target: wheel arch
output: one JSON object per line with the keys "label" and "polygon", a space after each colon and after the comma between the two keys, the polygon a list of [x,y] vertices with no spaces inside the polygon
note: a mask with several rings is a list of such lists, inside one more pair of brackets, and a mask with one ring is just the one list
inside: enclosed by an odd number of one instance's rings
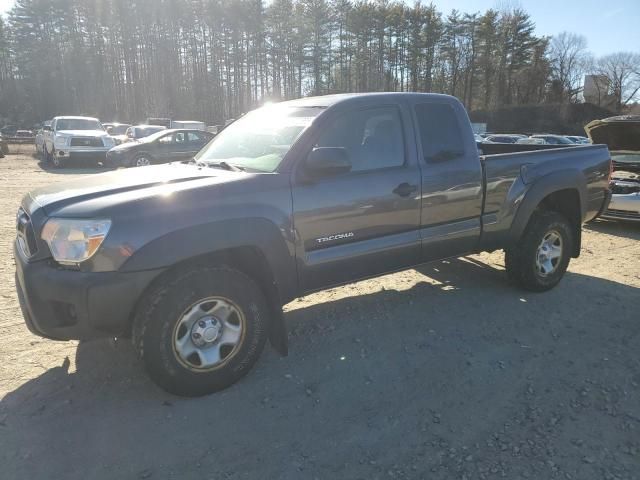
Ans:
{"label": "wheel arch", "polygon": [[[166,270],[153,280],[143,292],[131,313],[129,324],[131,325],[142,298],[168,276],[174,274],[178,271],[195,267],[223,265],[236,269],[253,279],[264,293],[270,312],[269,337],[272,345],[281,355],[287,355],[288,351],[287,333],[282,310],[282,305],[294,297],[297,291],[297,274],[295,268],[295,260],[288,249],[283,237],[272,230],[279,232],[274,224],[265,220],[254,219],[252,228],[248,230],[245,222],[232,221],[198,227],[187,232],[180,230],[152,242],[135,253],[123,266],[122,271],[146,270],[165,266]],[[220,231],[226,231],[226,235],[221,235]]]}
{"label": "wheel arch", "polygon": [[151,153],[148,151],[144,150],[136,152],[132,157],[133,161],[134,161],[143,156],[145,156],[149,158],[152,162],[156,160],[155,156]]}
{"label": "wheel arch", "polygon": [[587,208],[587,191],[586,182],[583,175],[578,170],[567,170],[548,175],[537,180],[526,193],[513,222],[510,233],[510,242],[518,242],[535,211],[555,211],[566,217],[571,224],[574,241],[572,257],[576,258],[580,255],[582,224]]}

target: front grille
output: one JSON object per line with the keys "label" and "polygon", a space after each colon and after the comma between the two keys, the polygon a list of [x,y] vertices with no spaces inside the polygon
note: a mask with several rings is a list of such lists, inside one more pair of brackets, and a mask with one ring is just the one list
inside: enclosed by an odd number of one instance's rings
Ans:
{"label": "front grille", "polygon": [[631,211],[614,209],[608,209],[605,211],[605,215],[618,218],[636,219],[640,219],[640,213]]}
{"label": "front grille", "polygon": [[103,143],[102,138],[98,137],[73,137],[70,142],[70,146],[75,147],[102,147]]}
{"label": "front grille", "polygon": [[37,251],[37,244],[35,235],[29,215],[28,215],[21,206],[18,211],[16,226],[18,244],[26,256],[29,257],[33,256]]}

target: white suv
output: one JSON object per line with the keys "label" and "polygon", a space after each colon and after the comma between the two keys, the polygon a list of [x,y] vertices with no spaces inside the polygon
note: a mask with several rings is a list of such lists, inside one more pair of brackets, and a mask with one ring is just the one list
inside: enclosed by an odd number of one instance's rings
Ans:
{"label": "white suv", "polygon": [[89,117],[59,116],[52,120],[50,127],[44,127],[44,138],[43,153],[45,161],[49,161],[56,167],[61,167],[70,159],[79,159],[96,162],[103,162],[106,156],[106,152],[115,146],[115,141],[105,130],[98,119]]}

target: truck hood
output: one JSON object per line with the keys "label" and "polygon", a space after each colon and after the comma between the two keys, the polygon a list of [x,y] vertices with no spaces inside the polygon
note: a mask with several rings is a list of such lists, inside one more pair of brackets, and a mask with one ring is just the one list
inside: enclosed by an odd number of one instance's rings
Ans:
{"label": "truck hood", "polygon": [[43,208],[47,216],[53,215],[58,211],[70,205],[109,196],[129,193],[141,197],[166,194],[177,188],[186,188],[185,183],[210,178],[215,178],[217,183],[247,175],[242,172],[233,172],[217,169],[184,164],[168,164],[149,167],[119,170],[106,173],[86,176],[75,180],[53,184],[33,191],[28,194],[29,200],[23,203],[31,204],[30,210],[34,210],[39,207]]}
{"label": "truck hood", "polygon": [[58,134],[77,137],[97,137],[108,136],[107,132],[102,130],[59,130],[55,132]]}
{"label": "truck hood", "polygon": [[606,144],[611,152],[640,152],[640,115],[625,115],[596,120],[591,122],[585,126],[585,131],[594,144]]}

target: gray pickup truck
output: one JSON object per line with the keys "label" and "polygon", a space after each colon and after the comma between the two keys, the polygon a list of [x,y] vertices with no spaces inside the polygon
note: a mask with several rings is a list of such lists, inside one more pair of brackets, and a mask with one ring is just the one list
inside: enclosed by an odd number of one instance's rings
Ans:
{"label": "gray pickup truck", "polygon": [[52,339],[87,339],[99,336],[130,336],[151,377],[168,392],[191,396],[206,394],[232,385],[252,368],[268,339],[281,354],[287,353],[287,335],[281,306],[295,298],[322,289],[448,257],[504,248],[508,278],[533,292],[551,289],[562,279],[571,258],[581,254],[581,226],[607,207],[611,157],[605,145],[479,156],[466,111],[457,99],[444,95],[383,93],[308,98],[267,106],[250,113],[227,128],[189,162],[111,172],[38,189],[25,196],[17,215],[16,284],[25,320],[32,333]]}

